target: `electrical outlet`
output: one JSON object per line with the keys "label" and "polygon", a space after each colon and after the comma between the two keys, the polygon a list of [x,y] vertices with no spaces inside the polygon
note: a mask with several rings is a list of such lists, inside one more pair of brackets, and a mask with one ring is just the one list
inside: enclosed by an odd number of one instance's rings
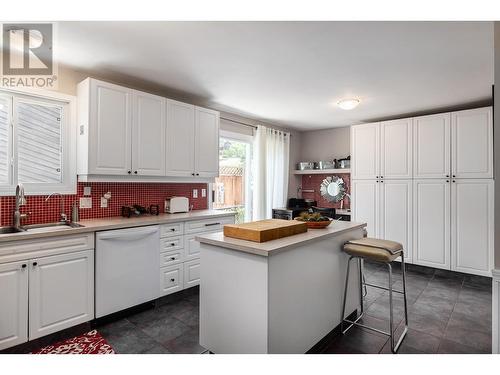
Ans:
{"label": "electrical outlet", "polygon": [[91,186],[85,186],[83,192],[84,196],[90,196],[91,194]]}
{"label": "electrical outlet", "polygon": [[206,197],[206,189],[201,189],[201,195],[202,197]]}
{"label": "electrical outlet", "polygon": [[193,189],[193,198],[198,198],[198,189]]}
{"label": "electrical outlet", "polygon": [[107,208],[108,206],[108,200],[106,198],[102,197],[101,196],[100,207],[103,208]]}
{"label": "electrical outlet", "polygon": [[92,199],[90,198],[80,198],[80,208],[84,209],[85,208],[92,208]]}

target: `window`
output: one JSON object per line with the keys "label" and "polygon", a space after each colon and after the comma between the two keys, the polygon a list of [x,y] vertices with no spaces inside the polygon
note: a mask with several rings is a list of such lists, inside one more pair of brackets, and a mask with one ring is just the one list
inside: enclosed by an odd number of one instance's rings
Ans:
{"label": "window", "polygon": [[54,192],[70,194],[76,192],[75,147],[75,138],[71,131],[70,110],[70,105],[68,101],[64,101],[23,94],[0,92],[0,195],[14,195],[16,186],[19,182],[24,185],[27,194],[46,194]]}
{"label": "window", "polygon": [[219,177],[216,178],[213,187],[213,198],[214,196],[213,208],[232,211],[236,212],[236,223],[240,223],[251,220],[251,200],[252,196],[251,191],[251,137],[225,132],[221,132],[222,135],[219,140]]}

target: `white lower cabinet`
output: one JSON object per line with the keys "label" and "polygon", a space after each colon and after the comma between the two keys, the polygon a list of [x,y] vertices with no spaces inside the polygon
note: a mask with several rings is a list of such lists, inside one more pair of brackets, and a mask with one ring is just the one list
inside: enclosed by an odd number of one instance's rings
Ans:
{"label": "white lower cabinet", "polygon": [[160,276],[161,288],[160,295],[163,296],[174,293],[183,289],[184,287],[183,276],[183,272],[184,268],[183,263],[167,267],[162,267],[160,270]]}
{"label": "white lower cabinet", "polygon": [[32,260],[28,266],[30,270],[29,281],[29,338],[33,339],[91,320],[94,316],[94,250],[59,255]]}
{"label": "white lower cabinet", "polygon": [[189,288],[193,286],[199,285],[200,281],[200,264],[201,264],[199,259],[195,259],[184,263],[184,288]]}
{"label": "white lower cabinet", "polygon": [[450,180],[438,179],[431,179],[414,180],[414,222],[413,226],[414,246],[414,252],[413,263],[426,266],[445,269],[450,269],[451,265],[450,242]]}
{"label": "white lower cabinet", "polygon": [[367,230],[368,237],[379,238],[379,190],[380,182],[377,180],[357,180],[352,182],[352,213],[353,221],[367,223],[366,231]]}
{"label": "white lower cabinet", "polygon": [[451,267],[453,271],[472,273],[491,277],[491,271],[494,267],[493,260],[494,251],[493,247],[494,235],[494,181],[487,179],[457,179],[452,181],[451,188]]}
{"label": "white lower cabinet", "polygon": [[21,261],[12,263],[0,264],[0,350],[28,341],[28,270],[26,261]]}

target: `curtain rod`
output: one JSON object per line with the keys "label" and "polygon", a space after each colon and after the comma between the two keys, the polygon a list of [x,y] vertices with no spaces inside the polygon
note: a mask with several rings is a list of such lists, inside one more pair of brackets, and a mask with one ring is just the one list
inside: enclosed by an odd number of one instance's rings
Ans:
{"label": "curtain rod", "polygon": [[[242,122],[221,116],[220,119],[221,119],[238,124],[245,126],[250,127],[254,129],[257,129],[257,126],[250,124]],[[271,128],[272,130],[279,131],[285,133],[285,135],[289,135],[291,138],[292,134],[289,132],[278,130]]]}

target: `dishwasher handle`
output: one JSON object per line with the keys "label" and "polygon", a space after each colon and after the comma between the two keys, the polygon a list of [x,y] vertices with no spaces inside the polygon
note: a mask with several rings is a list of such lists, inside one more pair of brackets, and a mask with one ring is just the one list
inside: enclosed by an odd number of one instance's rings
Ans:
{"label": "dishwasher handle", "polygon": [[119,232],[115,231],[111,231],[110,233],[98,233],[98,240],[114,240],[129,241],[138,240],[146,237],[159,231],[158,227],[154,228],[149,228],[141,230],[137,230],[127,233],[121,230]]}

